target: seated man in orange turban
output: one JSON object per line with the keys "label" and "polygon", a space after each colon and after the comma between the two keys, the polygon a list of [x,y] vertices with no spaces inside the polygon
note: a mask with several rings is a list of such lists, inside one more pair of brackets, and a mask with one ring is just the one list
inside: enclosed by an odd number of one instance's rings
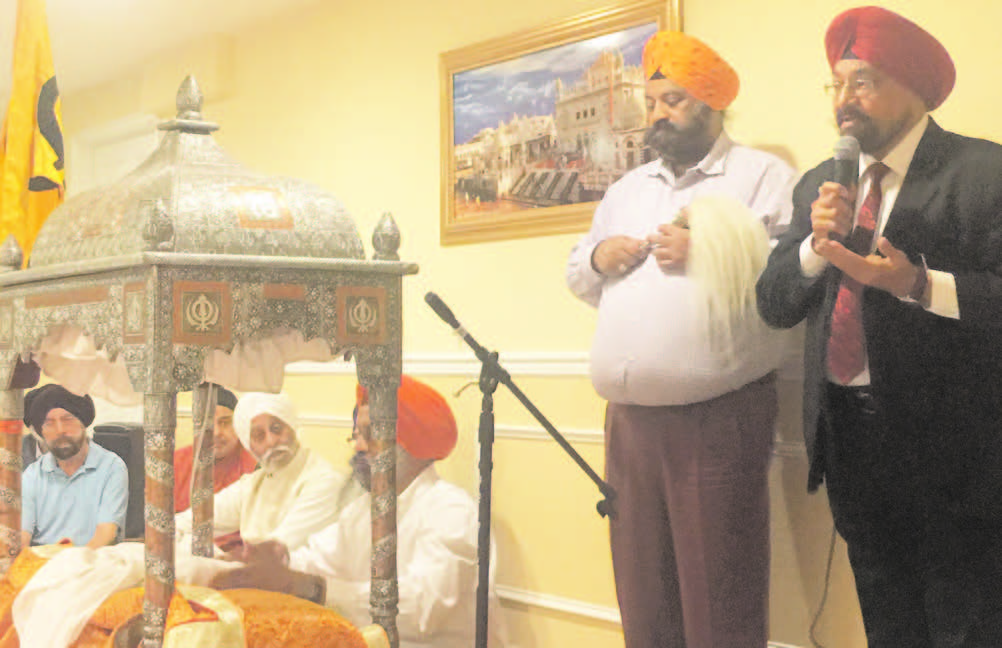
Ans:
{"label": "seated man in orange turban", "polygon": [[[399,615],[397,619],[401,647],[469,648],[474,643],[477,576],[477,540],[478,520],[476,504],[465,491],[440,479],[433,462],[448,457],[457,440],[457,425],[447,402],[433,388],[404,375],[398,393],[397,454]],[[358,627],[369,622],[371,532],[369,496],[360,497],[347,506],[335,523],[310,537],[303,548],[290,552],[276,542],[247,547],[241,557],[250,564],[218,576],[213,584],[218,587],[253,587],[303,595],[304,576],[309,573],[325,592],[323,599]],[[368,398],[365,388],[357,388],[358,411],[354,434],[356,449],[369,453],[371,440]],[[496,613],[496,598],[492,596],[491,647],[500,646],[502,633]],[[362,483],[367,483],[365,464],[356,461],[356,474]]]}

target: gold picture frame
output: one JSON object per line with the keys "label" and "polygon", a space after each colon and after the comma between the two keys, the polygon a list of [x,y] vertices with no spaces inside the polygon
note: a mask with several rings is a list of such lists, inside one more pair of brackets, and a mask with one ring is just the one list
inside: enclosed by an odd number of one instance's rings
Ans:
{"label": "gold picture frame", "polygon": [[[605,187],[641,160],[644,127],[643,78],[639,70],[642,43],[654,30],[682,27],[681,0],[639,0],[585,13],[551,24],[440,54],[442,163],[440,241],[442,246],[585,231]],[[594,99],[598,91],[606,93],[601,100]]]}

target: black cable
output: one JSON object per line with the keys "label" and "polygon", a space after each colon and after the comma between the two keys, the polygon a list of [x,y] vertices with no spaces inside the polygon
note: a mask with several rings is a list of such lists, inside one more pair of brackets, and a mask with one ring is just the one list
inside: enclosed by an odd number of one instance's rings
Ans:
{"label": "black cable", "polygon": [[809,638],[814,648],[825,648],[818,641],[815,636],[816,625],[819,621],[827,599],[830,583],[830,579],[836,539],[836,531],[833,524],[824,581],[824,586],[821,599],[816,612],[809,629]]}

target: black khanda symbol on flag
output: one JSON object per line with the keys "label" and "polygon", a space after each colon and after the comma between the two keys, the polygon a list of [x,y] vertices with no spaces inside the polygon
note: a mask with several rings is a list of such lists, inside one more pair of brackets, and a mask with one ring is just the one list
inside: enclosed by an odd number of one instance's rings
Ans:
{"label": "black khanda symbol on flag", "polygon": [[[61,126],[55,112],[56,105],[59,95],[55,76],[49,78],[41,88],[38,99],[36,117],[39,131],[51,147],[56,157],[50,170],[55,177],[55,172],[64,170],[64,146]],[[37,175],[30,178],[28,187],[29,191],[42,192],[62,188],[60,183],[45,175]]]}

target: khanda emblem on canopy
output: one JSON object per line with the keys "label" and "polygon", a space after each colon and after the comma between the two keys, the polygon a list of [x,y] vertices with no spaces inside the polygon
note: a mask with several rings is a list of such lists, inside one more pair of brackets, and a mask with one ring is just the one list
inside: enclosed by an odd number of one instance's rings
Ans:
{"label": "khanda emblem on canopy", "polygon": [[61,192],[64,187],[64,142],[60,124],[56,112],[56,105],[59,99],[59,94],[55,76],[52,76],[44,83],[39,93],[36,111],[36,119],[38,130],[52,151],[36,151],[34,168],[35,174],[29,179],[28,190],[34,192],[43,192],[55,189]]}
{"label": "khanda emblem on canopy", "polygon": [[348,318],[351,329],[358,333],[369,333],[378,322],[378,308],[371,303],[370,300],[363,297],[357,299],[356,303],[348,310]]}
{"label": "khanda emblem on canopy", "polygon": [[220,316],[220,309],[218,304],[207,298],[206,294],[199,294],[197,298],[189,301],[185,310],[185,317],[194,329],[198,331],[207,331],[212,328],[218,323]]}

